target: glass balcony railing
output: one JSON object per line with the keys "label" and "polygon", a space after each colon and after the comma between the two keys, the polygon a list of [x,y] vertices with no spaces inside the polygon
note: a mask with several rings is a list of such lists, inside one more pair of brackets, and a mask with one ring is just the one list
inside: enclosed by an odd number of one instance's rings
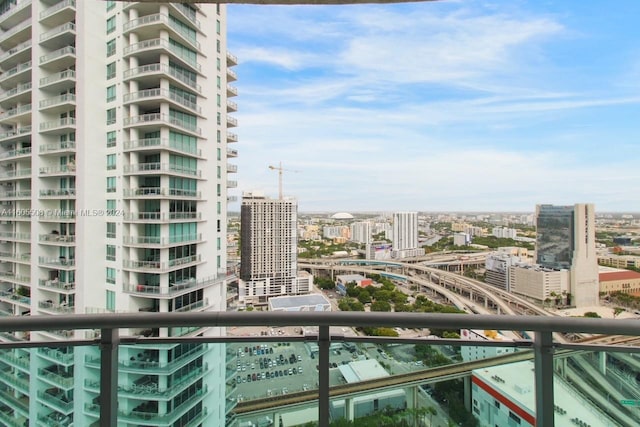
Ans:
{"label": "glass balcony railing", "polygon": [[[213,410],[204,407],[208,395],[207,372],[224,375],[226,395],[214,404],[224,408],[228,426],[272,425],[275,412],[285,423],[296,419],[302,425],[365,425],[373,419],[381,426],[471,425],[608,426],[636,425],[640,398],[638,383],[640,324],[637,320],[413,313],[301,312],[180,312],[176,313],[127,313],[72,316],[24,316],[2,318],[0,333],[87,330],[99,330],[94,341],[59,340],[57,344],[71,348],[89,347],[83,364],[59,366],[73,357],[65,353],[55,365],[56,351],[48,341],[32,352],[52,364],[37,370],[37,377],[51,386],[45,390],[28,390],[36,380],[0,359],[0,382],[20,392],[2,400],[10,406],[0,419],[16,419],[20,395],[32,396],[53,410],[47,417],[66,420],[71,395],[86,415],[100,419],[100,425],[111,426],[126,423],[153,425],[200,422]],[[210,327],[229,327],[229,336],[165,336],[119,337],[118,329],[135,330],[142,328],[199,330]],[[507,340],[471,340],[465,329],[505,331],[516,338]],[[176,348],[176,343],[192,347],[168,361],[166,352]],[[587,343],[573,342],[567,338],[579,335],[591,338]],[[225,366],[213,367],[202,359],[210,356]],[[436,331],[460,331],[445,338],[435,337]],[[161,402],[179,396],[169,411]],[[371,333],[376,328],[378,336],[363,336],[364,327]],[[79,376],[72,370],[87,369]],[[29,341],[30,348],[40,343]],[[243,327],[252,332],[236,331]],[[10,346],[21,347],[17,341]]]}

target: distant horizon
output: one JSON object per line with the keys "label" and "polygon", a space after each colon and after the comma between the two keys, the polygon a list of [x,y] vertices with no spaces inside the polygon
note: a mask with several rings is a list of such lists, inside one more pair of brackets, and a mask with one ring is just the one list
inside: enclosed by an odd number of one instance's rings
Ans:
{"label": "distant horizon", "polygon": [[[417,212],[420,214],[465,214],[469,215],[492,214],[534,214],[536,211],[485,211],[475,210],[471,211],[455,210],[438,210],[434,211],[420,210],[396,210],[380,211],[381,210],[368,211],[329,210],[306,211],[298,210],[298,214],[318,214],[329,215],[337,213],[348,213],[354,215],[366,215],[387,214],[391,214],[395,212]],[[622,215],[636,215],[640,216],[640,211],[636,212],[630,211],[596,211],[596,216],[609,214]],[[240,211],[230,210],[227,212],[240,214]]]}

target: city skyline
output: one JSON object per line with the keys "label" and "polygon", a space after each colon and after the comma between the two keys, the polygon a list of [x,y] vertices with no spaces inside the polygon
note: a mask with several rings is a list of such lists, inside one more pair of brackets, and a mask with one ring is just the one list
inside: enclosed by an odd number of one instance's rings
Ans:
{"label": "city skyline", "polygon": [[284,193],[298,197],[301,212],[318,210],[339,211],[417,210],[422,211],[529,211],[537,203],[570,204],[578,202],[594,203],[598,212],[640,211],[640,204],[627,196],[637,190],[632,156],[633,118],[637,116],[639,102],[637,37],[633,20],[640,5],[628,1],[615,10],[603,4],[539,4],[529,1],[498,5],[475,1],[332,7],[266,7],[229,6],[229,45],[242,59],[237,69],[242,84],[239,134],[245,147],[239,160],[239,188],[277,194],[277,175],[267,167],[282,160],[284,167],[302,172],[284,174]]}

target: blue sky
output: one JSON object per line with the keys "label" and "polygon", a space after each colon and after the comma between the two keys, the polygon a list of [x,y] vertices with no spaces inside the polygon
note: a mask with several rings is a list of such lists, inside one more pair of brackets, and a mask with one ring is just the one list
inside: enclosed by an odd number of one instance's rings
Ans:
{"label": "blue sky", "polygon": [[267,167],[282,160],[284,167],[298,172],[284,172],[284,193],[298,198],[301,211],[382,211],[405,210],[436,211],[532,211],[537,203],[571,204],[581,202],[595,203],[598,211],[640,211],[640,130],[640,2],[636,0],[605,1],[454,0],[450,1],[388,5],[327,6],[228,6],[228,46],[239,59],[237,89],[239,142],[232,147],[239,150],[238,192],[258,189],[276,197],[279,177]]}

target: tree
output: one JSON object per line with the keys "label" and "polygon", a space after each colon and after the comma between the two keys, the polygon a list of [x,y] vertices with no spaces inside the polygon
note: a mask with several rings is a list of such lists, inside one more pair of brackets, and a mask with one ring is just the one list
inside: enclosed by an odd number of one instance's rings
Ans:
{"label": "tree", "polygon": [[615,318],[620,314],[625,311],[625,309],[621,307],[615,307],[614,310],[614,318]]}
{"label": "tree", "polygon": [[371,302],[371,297],[369,291],[366,289],[362,289],[358,295],[357,294],[357,298],[362,304],[366,304]]}
{"label": "tree", "polygon": [[598,313],[594,312],[585,312],[583,316],[583,317],[590,318],[601,318],[601,317]]}
{"label": "tree", "polygon": [[382,312],[390,312],[391,310],[391,305],[386,301],[376,301],[372,303],[371,307],[371,311]]}

